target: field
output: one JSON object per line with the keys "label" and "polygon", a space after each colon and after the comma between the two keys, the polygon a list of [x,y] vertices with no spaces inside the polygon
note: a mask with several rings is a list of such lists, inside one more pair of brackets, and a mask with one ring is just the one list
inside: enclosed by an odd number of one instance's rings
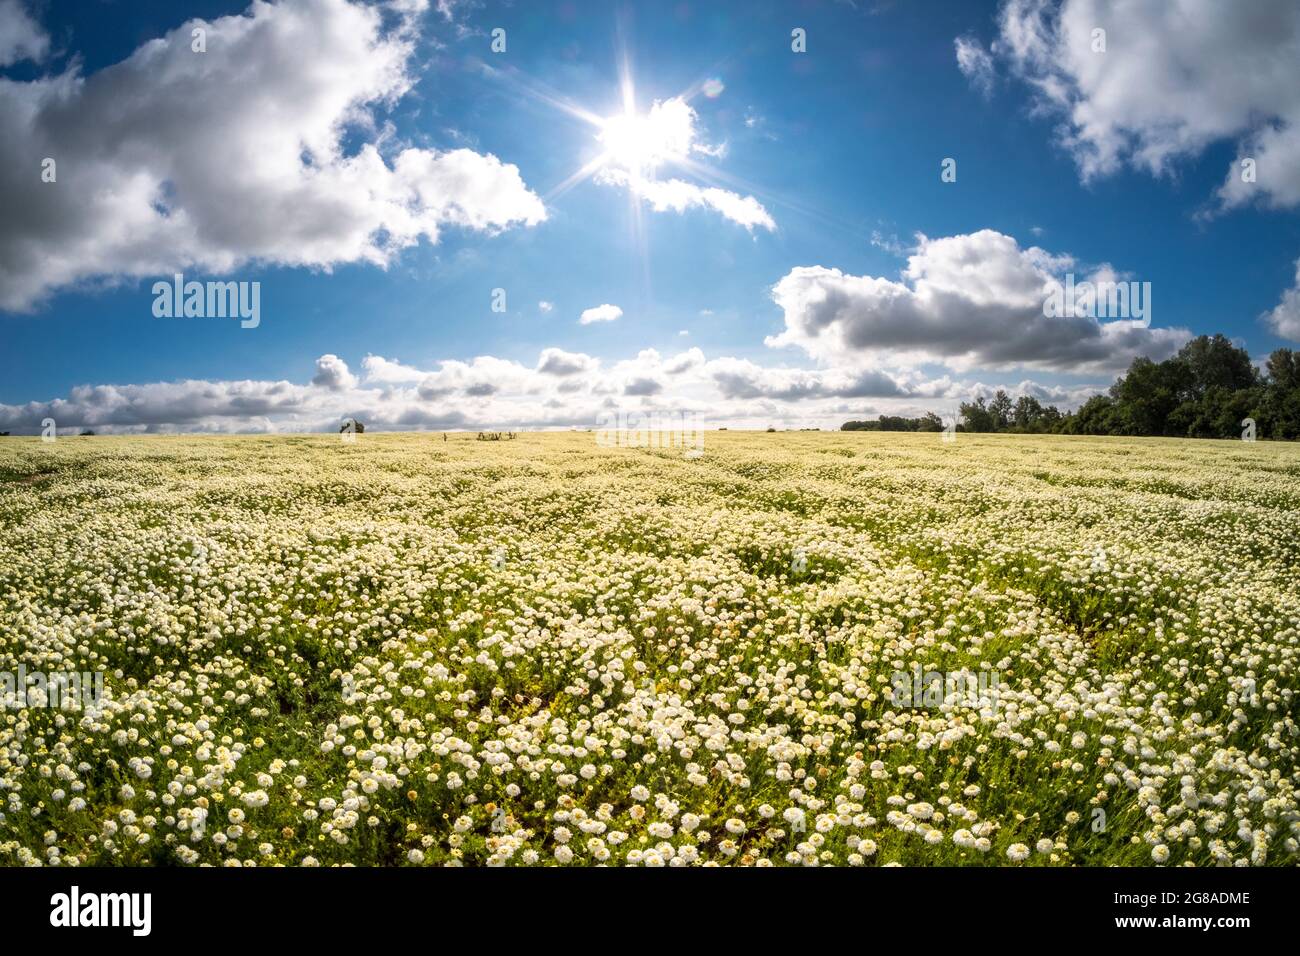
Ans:
{"label": "field", "polygon": [[[11,675],[0,726],[0,862],[60,864],[369,865],[1295,865],[1300,826],[1296,693],[1300,619],[1300,450],[1289,444],[961,435],[709,432],[698,460],[667,450],[598,447],[591,433],[528,434],[500,443],[436,435],[80,438],[0,440],[0,670]],[[103,673],[103,695],[87,706],[51,708],[12,681],[25,674]]]}

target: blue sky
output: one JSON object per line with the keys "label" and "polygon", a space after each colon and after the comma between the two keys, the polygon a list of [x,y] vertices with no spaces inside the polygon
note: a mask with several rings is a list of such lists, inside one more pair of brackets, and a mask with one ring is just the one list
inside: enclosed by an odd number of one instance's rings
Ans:
{"label": "blue sky", "polygon": [[[0,228],[0,428],[37,431],[42,417],[107,431],[317,429],[353,412],[383,427],[573,426],[608,408],[685,409],[731,425],[830,423],[887,412],[944,409],[996,385],[1073,407],[1140,353],[1163,358],[1194,333],[1225,332],[1258,358],[1300,336],[1296,262],[1300,252],[1300,162],[1294,149],[1300,93],[1270,86],[1268,66],[1297,52],[1300,19],[1278,3],[1273,20],[1226,29],[1209,3],[1202,29],[1186,31],[1104,2],[916,3],[453,3],[284,0],[254,10],[241,2],[90,2],[76,5],[0,0],[0,196],[15,213]],[[1106,328],[1106,318],[1044,325],[1035,282],[1067,272],[1151,283],[1150,327]],[[155,318],[151,285],[181,270],[188,279],[260,282],[260,323],[249,330],[226,318]],[[634,88],[632,143],[602,163],[601,121],[624,113],[620,75]],[[1258,182],[1228,186],[1240,157],[1258,156]],[[582,312],[608,303],[622,311],[613,321],[581,323]],[[1181,68],[1200,43],[1215,62],[1199,72]],[[1082,50],[1094,23],[1108,30],[1106,51]],[[58,181],[41,182],[40,161],[57,152]],[[594,159],[595,173],[558,192],[560,184]],[[956,182],[940,181],[943,159],[956,159]],[[806,53],[792,51],[792,29],[806,30]],[[195,26],[205,30],[206,51],[190,50]],[[1260,75],[1229,88],[1248,62]],[[491,50],[495,28],[505,29],[505,52]],[[492,311],[495,289],[505,290],[506,312]],[[658,102],[663,127],[643,122]]]}

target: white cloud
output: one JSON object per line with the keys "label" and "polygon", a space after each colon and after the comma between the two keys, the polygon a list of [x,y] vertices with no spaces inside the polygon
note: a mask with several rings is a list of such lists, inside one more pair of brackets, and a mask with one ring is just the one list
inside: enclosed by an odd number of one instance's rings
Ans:
{"label": "white cloud", "polygon": [[[343,418],[356,417],[371,430],[593,427],[604,410],[687,411],[710,423],[760,428],[772,424],[836,427],[846,419],[950,409],[954,403],[997,386],[925,378],[916,373],[844,368],[771,368],[730,356],[709,360],[696,348],[666,358],[649,348],[604,370],[594,357],[548,347],[534,367],[492,356],[479,356],[470,361],[442,360],[431,370],[370,354],[363,363],[367,374],[360,382],[337,355],[320,356],[311,385],[282,381],[223,381],[187,380],[141,384],[77,386],[65,397],[0,407],[0,429],[35,435],[43,418],[52,417],[62,431],[89,427],[101,432],[147,432],[336,431]],[[1096,387],[1063,387],[1026,381],[1007,389],[1070,403],[1084,400]]]}
{"label": "white cloud", "polygon": [[421,381],[429,373],[405,364],[374,355],[367,355],[363,360],[366,382],[378,384],[401,384]]}
{"label": "white cloud", "polygon": [[1300,342],[1300,258],[1296,263],[1296,273],[1294,285],[1284,292],[1278,305],[1264,316],[1265,321],[1277,335],[1291,341]]}
{"label": "white cloud", "polygon": [[468,363],[457,360],[445,360],[439,363],[438,370],[424,375],[418,387],[418,394],[426,399],[443,397],[454,393],[474,397],[493,395],[499,392],[525,392],[535,384],[535,373],[516,362],[491,356],[478,356]]}
{"label": "white cloud", "polygon": [[553,311],[554,307],[554,303],[544,300],[538,302],[538,307],[541,312],[545,314]]}
{"label": "white cloud", "polygon": [[581,314],[579,322],[584,325],[599,322],[615,321],[623,315],[623,310],[617,306],[606,303],[598,306],[586,309]]}
{"label": "white cloud", "polygon": [[[79,283],[203,270],[221,274],[253,263],[321,268],[359,261],[384,266],[422,238],[434,243],[445,226],[493,232],[546,219],[543,202],[525,186],[516,167],[467,149],[398,148],[378,114],[405,96],[415,80],[415,2],[388,7],[402,15],[385,27],[384,7],[340,0],[285,0],[254,4],[246,14],[207,22],[207,53],[191,52],[191,22],[141,46],[124,61],[83,78],[75,65],[65,73],[28,82],[0,82],[0,302],[0,309],[29,310],[53,290]],[[43,157],[57,160],[57,183],[45,184],[39,179]]]}
{"label": "white cloud", "polygon": [[681,96],[662,101],[655,101],[646,115],[620,114],[605,120],[598,138],[612,163],[626,170],[638,172],[651,170],[668,161],[682,161],[695,152],[713,156],[721,155],[718,148],[702,140],[698,124],[698,114]]}
{"label": "white cloud", "polygon": [[663,371],[669,375],[678,375],[704,364],[705,360],[704,352],[697,347],[693,347],[673,357],[663,364]]}
{"label": "white cloud", "polygon": [[871,245],[899,258],[905,257],[910,250],[894,235],[886,236],[877,230],[873,230],[870,240]]}
{"label": "white cloud", "polygon": [[24,60],[42,61],[49,50],[49,38],[36,21],[28,14],[21,0],[0,0],[0,67],[5,67]]}
{"label": "white cloud", "polygon": [[316,360],[316,373],[312,379],[312,384],[336,391],[353,388],[357,383],[356,377],[350,372],[346,363],[335,354],[324,354]]}
{"label": "white cloud", "polygon": [[890,374],[882,370],[824,369],[796,369],[763,367],[748,360],[726,357],[707,362],[704,371],[726,399],[770,398],[786,402],[800,402],[823,398],[852,398],[875,397],[898,398],[936,397],[947,393],[950,383],[945,379],[930,382],[910,381],[904,376]]}
{"label": "white cloud", "polygon": [[[1156,174],[1166,173],[1177,159],[1196,156],[1216,141],[1235,140],[1239,157],[1250,156],[1257,161],[1257,182],[1243,183],[1236,160],[1227,171],[1218,198],[1228,208],[1258,199],[1278,208],[1300,205],[1300,83],[1295,82],[1300,56],[1300,5],[1291,0],[1255,0],[1242,4],[1205,0],[1145,3],[1122,0],[1009,0],[1002,6],[994,54],[1037,90],[1042,105],[1063,118],[1062,139],[1075,158],[1084,180],[1113,173],[1127,162]],[[1105,29],[1105,52],[1096,52],[1093,30]]]}
{"label": "white cloud", "polygon": [[565,377],[595,369],[599,361],[586,354],[569,352],[556,348],[546,348],[541,353],[537,367],[538,372],[549,375]]}
{"label": "white cloud", "polygon": [[661,381],[651,376],[639,376],[628,381],[623,388],[623,394],[629,396],[652,396],[661,393],[665,387]]}
{"label": "white cloud", "polygon": [[1030,367],[1081,374],[1115,371],[1126,367],[1139,354],[1163,359],[1191,337],[1185,329],[1146,328],[1138,321],[1101,321],[1084,315],[1049,319],[1044,313],[1045,289],[1075,262],[1070,256],[1054,256],[1037,247],[1021,249],[1013,238],[989,229],[975,233],[931,240],[921,235],[900,282],[881,277],[847,275],[824,266],[796,267],[775,285],[772,298],[785,312],[785,331],[766,340],[768,346],[797,346],[813,356],[833,364],[940,363],[957,369]]}
{"label": "white cloud", "polygon": [[959,37],[954,41],[956,57],[959,68],[977,90],[986,96],[991,94],[995,77],[995,70],[992,56],[976,39],[965,37]]}
{"label": "white cloud", "polygon": [[679,213],[694,207],[710,208],[752,232],[756,226],[772,231],[776,231],[776,224],[762,204],[752,196],[742,196],[737,193],[715,187],[701,187],[677,178],[662,180],[636,178],[619,169],[605,169],[597,176],[600,181],[624,186],[648,202],[655,211],[660,212],[671,210]]}
{"label": "white cloud", "polygon": [[757,199],[716,187],[702,187],[679,178],[657,179],[653,171],[669,162],[689,166],[690,155],[697,153],[719,160],[726,155],[726,144],[709,144],[702,139],[695,110],[680,96],[664,101],[656,101],[646,115],[618,115],[606,121],[599,136],[608,161],[595,176],[597,182],[625,188],[647,201],[656,212],[672,211],[680,213],[689,208],[708,208],[751,231],[758,225],[772,232],[776,227],[773,219]]}

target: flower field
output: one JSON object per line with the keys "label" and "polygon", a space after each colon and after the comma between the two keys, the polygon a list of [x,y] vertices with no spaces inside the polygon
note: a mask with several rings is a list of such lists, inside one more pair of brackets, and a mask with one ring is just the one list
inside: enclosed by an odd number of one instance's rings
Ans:
{"label": "flower field", "polygon": [[[515,441],[477,442],[472,435],[129,437],[0,440],[0,672],[103,673],[103,696],[91,706],[53,708],[14,685],[0,710],[0,863],[79,865],[1295,865],[1300,828],[1296,660],[1300,647],[1300,450],[1288,444],[958,434],[710,432],[698,459],[667,449],[599,448],[590,433],[523,434]],[[951,675],[979,677],[980,694],[953,692]]]}

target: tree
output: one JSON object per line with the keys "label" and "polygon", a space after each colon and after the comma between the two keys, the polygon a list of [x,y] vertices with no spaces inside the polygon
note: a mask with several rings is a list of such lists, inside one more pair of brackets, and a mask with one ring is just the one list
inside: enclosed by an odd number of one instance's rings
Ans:
{"label": "tree", "polygon": [[1116,410],[1117,403],[1113,398],[1103,395],[1094,395],[1075,414],[1069,422],[1068,430],[1070,434],[1093,435],[1119,434]]}
{"label": "tree", "polygon": [[1011,398],[1004,390],[999,389],[988,405],[988,409],[993,418],[994,430],[1003,430],[1010,424],[1013,406]]}
{"label": "tree", "polygon": [[1246,350],[1234,346],[1222,333],[1211,336],[1200,336],[1185,344],[1173,361],[1185,364],[1190,380],[1191,399],[1200,400],[1213,388],[1231,391],[1252,388],[1258,383],[1258,374]]}
{"label": "tree", "polygon": [[882,431],[913,431],[917,430],[917,420],[896,416],[889,416],[881,415],[879,418],[879,429]]}
{"label": "tree", "polygon": [[1168,435],[1169,419],[1183,397],[1190,394],[1190,373],[1186,364],[1173,360],[1156,363],[1145,357],[1138,357],[1131,364],[1127,374],[1119,378],[1109,391],[1114,403],[1111,434],[1140,435]]}
{"label": "tree", "polygon": [[917,430],[923,432],[942,432],[944,429],[944,423],[941,417],[933,412],[927,412],[918,422]]}
{"label": "tree", "polygon": [[962,403],[959,408],[962,424],[965,430],[975,432],[991,432],[996,430],[996,420],[982,395],[972,403]]}
{"label": "tree", "polygon": [[1260,428],[1267,437],[1278,439],[1300,439],[1300,354],[1289,349],[1283,348],[1274,351],[1268,358],[1265,368],[1265,379],[1260,404],[1261,417]]}
{"label": "tree", "polygon": [[[1064,414],[1054,406],[1044,407],[1035,397],[1023,394],[1013,401],[1005,390],[999,389],[990,401],[982,396],[960,405],[961,428],[973,432],[1020,431],[1074,434],[1191,437],[1233,439],[1242,437],[1244,419],[1254,419],[1258,438],[1300,439],[1300,352],[1284,348],[1272,352],[1261,375],[1247,352],[1222,335],[1200,336],[1186,343],[1176,355],[1158,362],[1144,356],[1134,359],[1125,373],[1117,378],[1106,394],[1093,396],[1074,413]],[[921,419],[881,416],[879,422],[850,422],[842,426],[847,430],[861,429],[942,431],[939,417],[931,413]]]}
{"label": "tree", "polygon": [[1018,429],[1026,431],[1034,430],[1044,415],[1045,410],[1035,397],[1023,395],[1017,399],[1011,416],[1013,425]]}

